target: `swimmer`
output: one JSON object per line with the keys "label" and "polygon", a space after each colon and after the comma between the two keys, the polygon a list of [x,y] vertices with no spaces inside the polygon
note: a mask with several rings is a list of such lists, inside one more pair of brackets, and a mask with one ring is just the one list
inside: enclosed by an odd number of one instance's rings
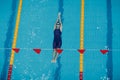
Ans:
{"label": "swimmer", "polygon": [[62,45],[62,40],[61,36],[62,32],[62,24],[60,16],[60,13],[58,13],[58,17],[54,27],[54,34],[53,47],[53,57],[51,62],[56,63],[57,58],[59,54],[57,53],[56,49],[60,49]]}

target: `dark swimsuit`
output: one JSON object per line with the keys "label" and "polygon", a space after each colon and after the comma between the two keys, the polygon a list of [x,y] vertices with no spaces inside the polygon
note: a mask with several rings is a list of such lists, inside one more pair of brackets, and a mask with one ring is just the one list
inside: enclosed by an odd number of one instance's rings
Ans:
{"label": "dark swimsuit", "polygon": [[62,33],[61,33],[60,29],[55,29],[54,32],[54,36],[53,45],[53,49],[60,48],[61,48],[62,43],[61,36]]}

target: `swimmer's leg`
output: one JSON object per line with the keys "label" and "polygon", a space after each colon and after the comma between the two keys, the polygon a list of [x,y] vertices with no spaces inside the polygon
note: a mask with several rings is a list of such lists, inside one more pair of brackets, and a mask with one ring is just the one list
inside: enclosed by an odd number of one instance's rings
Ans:
{"label": "swimmer's leg", "polygon": [[58,53],[56,51],[54,59],[55,63],[58,57]]}
{"label": "swimmer's leg", "polygon": [[[53,57],[52,62],[56,63],[56,61],[58,57],[59,54],[55,51],[57,50],[55,48],[53,52]],[[57,49],[60,49],[62,44],[62,40],[61,39],[57,45]]]}
{"label": "swimmer's leg", "polygon": [[54,49],[53,53],[53,57],[51,62],[56,63],[56,60],[58,55],[55,49]]}
{"label": "swimmer's leg", "polygon": [[56,51],[54,49],[53,54],[53,58],[51,59],[54,59],[56,54]]}

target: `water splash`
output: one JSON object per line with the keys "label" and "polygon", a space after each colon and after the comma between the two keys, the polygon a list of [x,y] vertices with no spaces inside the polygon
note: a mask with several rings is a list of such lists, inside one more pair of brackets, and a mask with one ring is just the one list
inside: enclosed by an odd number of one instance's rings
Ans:
{"label": "water splash", "polygon": [[43,73],[42,76],[40,80],[49,80],[51,74],[50,70],[47,75]]}
{"label": "water splash", "polygon": [[64,20],[63,17],[64,7],[63,9],[64,4],[63,6],[63,0],[59,0],[59,7],[58,12],[61,12],[61,18],[62,24]]}
{"label": "water splash", "polygon": [[54,76],[54,80],[60,80],[60,76],[61,70],[62,65],[60,61],[61,61],[61,57],[59,55],[57,62],[58,67],[56,68]]}

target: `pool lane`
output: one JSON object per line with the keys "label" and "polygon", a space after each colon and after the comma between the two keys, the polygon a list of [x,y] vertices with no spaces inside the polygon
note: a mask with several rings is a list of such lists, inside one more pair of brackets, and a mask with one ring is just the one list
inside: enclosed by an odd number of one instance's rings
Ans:
{"label": "pool lane", "polygon": [[107,29],[107,18],[106,13],[107,15],[106,1],[104,0],[99,1],[93,0],[95,1],[89,0],[85,0],[85,44],[84,42],[86,51],[84,55],[84,80],[94,80],[92,79],[96,80],[107,79],[107,72],[106,65],[107,59],[107,55],[105,55],[101,54],[99,50],[101,49],[105,49],[107,48],[106,41],[107,37],[106,39]]}
{"label": "pool lane", "polygon": [[[19,53],[18,54],[14,54],[15,56],[14,60],[12,76],[11,78],[12,80],[19,79],[26,79],[47,80],[45,79],[54,80],[58,79],[65,80],[79,80],[79,54],[77,51],[80,45],[79,46],[80,40],[80,28],[80,6],[81,2],[77,1],[67,0],[68,1],[63,0],[63,6],[64,10],[63,15],[63,32],[62,36],[63,42],[62,48],[65,49],[73,49],[71,50],[64,50],[60,57],[59,56],[58,61],[55,65],[50,63],[52,56],[52,46],[51,42],[53,41],[53,26],[56,20],[57,15],[58,11],[59,1],[55,0],[54,2],[46,0],[40,1],[35,1],[31,0],[31,1],[24,0],[23,2],[23,6],[21,14],[21,21],[19,26],[18,39],[16,45],[16,47],[21,48]],[[107,14],[106,1],[102,0],[103,1],[99,1],[85,0],[85,34],[84,36],[85,40],[84,42],[86,51],[84,54],[84,62],[83,79],[86,80],[90,79],[92,80],[109,79],[107,76],[107,66],[106,68],[108,56],[100,53],[99,49],[105,49],[110,46],[106,45],[107,41],[106,34],[107,36]],[[119,70],[119,62],[120,64],[119,55],[119,48],[120,50],[119,41],[120,36],[119,29],[119,17],[120,12],[118,11],[119,9],[119,5],[117,0],[114,1],[112,0],[112,19],[114,28],[113,31],[113,43],[112,41],[113,47],[113,80],[120,79],[118,74]],[[32,48],[51,49],[49,50],[42,50],[40,55],[35,53]],[[2,58],[0,65],[3,64],[4,60]],[[1,52],[5,52],[2,50],[0,50]]]}
{"label": "pool lane", "polygon": [[63,17],[64,17],[63,27],[63,31],[62,35],[63,43],[62,48],[65,49],[75,49],[73,50],[64,50],[62,54],[61,55],[61,62],[62,66],[61,71],[61,80],[79,80],[79,52],[77,52],[77,49],[79,49],[80,43],[79,45],[80,41],[80,33],[79,35],[80,31],[80,5],[81,1],[80,0],[76,1],[72,0],[64,0],[64,13]]}
{"label": "pool lane", "polygon": [[0,1],[0,12],[1,10],[0,19],[0,23],[1,21],[0,25],[1,29],[0,30],[0,35],[3,35],[1,36],[0,45],[1,43],[0,48],[0,60],[1,58],[0,65],[0,79],[2,80],[6,80],[7,78],[7,71],[8,73],[7,69],[8,71],[9,62],[10,50],[5,48],[11,48],[11,46],[12,40],[11,42],[12,38],[12,31],[14,30],[12,30],[14,27],[15,22],[16,10],[17,1],[11,0],[12,1],[6,0],[8,1]]}
{"label": "pool lane", "polygon": [[111,40],[113,40],[112,44],[113,52],[112,50],[113,60],[113,80],[119,80],[120,78],[119,74],[120,70],[119,66],[120,68],[120,57],[119,59],[120,55],[120,40],[119,42],[120,38],[120,26],[119,28],[120,24],[120,21],[119,23],[120,19],[120,15],[118,14],[120,14],[120,10],[118,9],[120,9],[119,0],[111,0],[112,8],[112,20],[113,34],[112,35],[113,39]]}
{"label": "pool lane", "polygon": [[[16,48],[17,39],[19,27],[20,20],[21,14],[22,4],[22,0],[19,0],[18,13],[17,14],[16,23],[14,31],[13,39],[12,44],[12,48]],[[8,78],[6,79],[11,80],[12,70],[13,69],[14,57],[15,52],[12,50],[11,51],[10,61],[9,65],[8,74]]]}
{"label": "pool lane", "polygon": [[[21,49],[19,53],[20,54],[15,54],[15,60],[13,70],[12,79],[32,79],[36,80],[49,79],[53,80],[53,73],[56,67],[52,63],[51,65],[52,52],[53,28],[54,24],[56,20],[58,9],[58,1],[57,0],[53,2],[51,1],[30,1],[24,0],[23,3],[23,7],[21,15],[21,22],[20,24],[18,36],[17,47],[22,48],[27,48],[25,49]],[[36,54],[32,49],[34,48],[40,48],[42,49],[41,54]],[[52,49],[50,50],[42,50],[44,49]],[[50,12],[53,10],[54,10],[52,13]],[[53,7],[56,6],[57,6],[57,7]]]}
{"label": "pool lane", "polygon": [[[80,11],[79,13],[80,8],[79,5],[81,4],[70,0],[69,1],[70,4],[68,5],[68,1],[64,1],[64,5],[66,5],[68,6],[64,6],[64,23],[68,23],[67,24],[63,24],[63,35],[62,33],[63,40],[63,44],[62,48],[65,49],[77,49],[74,51],[75,50],[71,51],[64,50],[64,51],[58,59],[59,59],[58,63],[54,64],[51,64],[52,52],[52,50],[42,50],[40,55],[36,54],[32,49],[35,48],[48,49],[52,49],[53,35],[53,27],[56,20],[57,15],[58,11],[58,1],[56,0],[54,2],[50,1],[23,1],[23,7],[21,15],[21,21],[19,29],[18,39],[17,43],[17,47],[22,48],[26,48],[20,50],[19,54],[15,54],[15,60],[14,64],[13,69],[12,79],[37,79],[35,80],[43,79],[47,79],[54,80],[57,78],[56,77],[55,73],[60,72],[58,75],[57,79],[60,78],[61,80],[70,79],[79,79],[79,54],[77,51],[78,47],[79,49],[79,44],[78,45],[74,45],[78,43],[79,43],[79,33],[79,24],[78,24],[80,21],[78,17],[80,17]],[[68,13],[71,11],[73,13]],[[72,5],[72,8],[68,8],[71,7]],[[53,11],[52,13],[50,12]],[[74,16],[72,15],[75,14]],[[75,38],[74,40],[72,39]],[[61,71],[56,71],[59,70]],[[69,30],[69,34],[68,32]]]}
{"label": "pool lane", "polygon": [[[98,2],[100,1],[94,1],[94,2],[89,0],[85,2],[85,37],[85,48],[88,49],[85,55],[84,62],[85,62],[84,67],[84,78],[85,80],[92,79],[98,80],[101,79],[112,80],[116,80],[120,79],[120,77],[118,75],[119,71],[120,71],[118,67],[120,66],[119,63],[120,60],[119,60],[118,56],[120,56],[118,53],[120,48],[119,41],[118,41],[120,37],[119,36],[120,34],[118,30],[119,30],[119,28],[118,26],[120,25],[118,21],[120,16],[118,15],[120,12],[118,10],[119,6],[118,4],[118,0],[112,1],[114,0],[109,0]],[[107,55],[102,55],[98,50],[103,48],[104,49],[109,48],[110,50]],[[89,25],[90,27],[90,28],[88,27]],[[96,6],[98,7],[95,7]],[[90,34],[87,34],[88,33]]]}

